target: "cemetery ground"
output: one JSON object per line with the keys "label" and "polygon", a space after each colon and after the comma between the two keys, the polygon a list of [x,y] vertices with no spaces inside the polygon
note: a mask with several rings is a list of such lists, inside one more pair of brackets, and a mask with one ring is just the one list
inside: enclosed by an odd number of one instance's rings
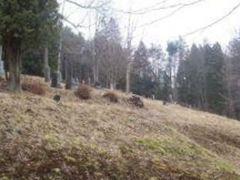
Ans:
{"label": "cemetery ground", "polygon": [[[145,107],[140,109],[129,104],[126,99],[131,96],[120,92],[115,92],[120,100],[116,103],[112,103],[101,97],[106,90],[92,90],[90,100],[80,100],[75,96],[73,91],[60,89],[53,89],[46,85],[46,94],[40,96],[25,92],[18,94],[12,94],[5,90],[2,84],[0,96],[0,179],[130,179],[224,179],[234,180],[240,179],[240,122],[211,114],[189,109],[176,105],[169,104],[164,106],[161,101],[155,101],[143,98]],[[59,103],[52,99],[57,94],[62,97]]]}

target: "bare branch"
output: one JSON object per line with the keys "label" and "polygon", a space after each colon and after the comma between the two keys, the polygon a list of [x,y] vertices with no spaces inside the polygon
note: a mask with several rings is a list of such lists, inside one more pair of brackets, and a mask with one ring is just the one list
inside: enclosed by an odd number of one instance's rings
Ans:
{"label": "bare branch", "polygon": [[143,11],[150,10],[153,8],[154,8],[159,5],[166,3],[168,0],[164,0],[162,1],[157,3],[151,6],[143,8],[136,10],[131,11],[133,10],[131,10],[127,11],[119,9],[113,9],[117,12],[127,14],[136,14]]}
{"label": "bare branch", "polygon": [[222,21],[228,17],[232,14],[240,7],[240,3],[238,3],[234,8],[225,15],[218,19],[207,25],[197,29],[191,32],[187,33],[182,36],[183,37],[189,36],[198,32],[203,31],[206,29],[210,28],[218,23]]}
{"label": "bare branch", "polygon": [[160,18],[144,24],[141,25],[137,28],[143,28],[143,27],[151,25],[159,22],[166,19],[171,17],[184,8],[186,6],[182,6],[176,9],[170,13]]}
{"label": "bare branch", "polygon": [[189,6],[191,6],[201,2],[205,0],[198,0],[187,4],[185,4],[179,7],[173,11],[166,15],[160,18],[150,22],[144,24],[139,26],[138,28],[140,28],[151,25],[166,19],[169,18],[174,15],[181,10]]}
{"label": "bare branch", "polygon": [[204,0],[197,0],[192,2],[186,3],[179,3],[166,6],[157,7],[156,9],[156,6],[155,6],[150,9],[151,8],[147,8],[140,10],[133,11],[129,11],[119,10],[115,9],[116,12],[127,14],[140,15],[141,15],[154,12],[155,11],[170,9],[177,8],[177,7],[182,8],[184,7],[193,5],[199,3],[203,1],[206,1]]}
{"label": "bare branch", "polygon": [[79,29],[80,28],[88,28],[94,26],[94,24],[88,25],[90,26],[84,26],[80,24],[75,24],[66,18],[65,17],[61,17],[63,18],[61,19],[69,24],[79,32],[80,32]]}
{"label": "bare branch", "polygon": [[91,9],[95,10],[100,8],[106,5],[110,2],[110,0],[99,5],[95,6],[91,5],[93,4],[87,5],[85,6],[79,3],[72,0],[66,0],[66,2],[70,3],[84,9]]}
{"label": "bare branch", "polygon": [[[73,11],[75,12],[71,12],[69,15],[68,14],[66,18],[68,19],[69,17],[76,13],[76,11]],[[88,6],[92,6],[96,0],[92,0],[89,4]]]}

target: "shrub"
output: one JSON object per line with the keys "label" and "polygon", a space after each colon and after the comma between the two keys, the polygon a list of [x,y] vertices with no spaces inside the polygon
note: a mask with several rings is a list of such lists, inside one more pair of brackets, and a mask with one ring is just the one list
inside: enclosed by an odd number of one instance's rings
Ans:
{"label": "shrub", "polygon": [[22,90],[25,91],[29,92],[33,94],[40,95],[45,95],[47,90],[47,85],[42,82],[39,80],[29,79],[25,78],[24,80],[23,78],[22,86]]}
{"label": "shrub", "polygon": [[118,97],[116,93],[112,92],[107,92],[102,96],[107,99],[111,102],[116,103],[118,102]]}
{"label": "shrub", "polygon": [[136,96],[133,96],[129,98],[128,101],[129,103],[139,108],[143,108],[144,106],[144,104],[140,97]]}
{"label": "shrub", "polygon": [[86,100],[89,99],[91,99],[91,92],[92,90],[90,86],[86,85],[80,85],[76,91],[75,90],[75,94],[78,98]]}

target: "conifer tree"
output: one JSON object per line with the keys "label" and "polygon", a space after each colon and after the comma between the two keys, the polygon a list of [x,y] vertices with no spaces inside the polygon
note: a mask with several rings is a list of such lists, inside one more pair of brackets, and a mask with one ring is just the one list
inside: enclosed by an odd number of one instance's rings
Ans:
{"label": "conifer tree", "polygon": [[8,62],[9,70],[9,79],[8,86],[11,91],[19,92],[21,89],[20,83],[21,65],[21,60],[23,49],[28,47],[30,45],[38,43],[41,29],[51,22],[57,23],[58,15],[58,9],[57,11],[58,4],[56,0],[5,0],[0,2],[0,33],[2,36],[3,44],[6,58]]}
{"label": "conifer tree", "polygon": [[225,74],[225,70],[224,55],[221,48],[220,44],[216,43],[211,48],[209,45],[205,46],[205,53],[206,73],[206,96],[208,104],[208,108],[212,111],[221,114],[225,114],[226,101],[225,99],[226,93]]}

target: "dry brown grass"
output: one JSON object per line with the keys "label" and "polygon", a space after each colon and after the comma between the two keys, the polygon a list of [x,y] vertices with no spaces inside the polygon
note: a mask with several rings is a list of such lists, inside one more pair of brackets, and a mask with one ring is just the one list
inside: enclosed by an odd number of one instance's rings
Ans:
{"label": "dry brown grass", "polygon": [[45,95],[47,93],[48,89],[48,87],[46,83],[45,84],[41,78],[38,78],[34,77],[36,78],[25,76],[22,79],[21,86],[22,84],[22,90],[25,91],[29,92],[33,94],[40,95]]}
{"label": "dry brown grass", "polygon": [[[0,178],[19,179],[124,179],[229,179],[239,179],[240,161],[238,141],[240,136],[240,126],[239,122],[214,115],[191,110],[174,105],[164,106],[159,102],[144,99],[145,109],[137,109],[127,105],[124,101],[128,96],[120,92],[116,92],[120,102],[109,105],[102,97],[103,91],[92,90],[92,98],[88,101],[79,101],[72,91],[59,90],[58,92],[63,98],[62,103],[57,104],[50,97],[57,92],[53,89],[46,97],[27,95],[29,94],[16,95],[5,93],[0,93]],[[227,151],[222,151],[224,146]]]}
{"label": "dry brown grass", "polygon": [[91,94],[92,88],[90,86],[82,84],[82,86],[81,84],[75,92],[75,94],[78,98],[86,100],[91,99]]}
{"label": "dry brown grass", "polygon": [[175,128],[181,133],[185,135],[205,148],[210,150],[218,155],[222,158],[233,163],[239,168],[238,172],[240,172],[240,122],[235,120],[230,119],[220,116],[201,111],[193,110],[176,105],[163,106],[160,102],[155,101],[148,101],[148,107],[150,107],[151,111],[156,111],[161,112],[160,118],[164,119],[164,123],[168,126],[171,126]]}
{"label": "dry brown grass", "polygon": [[116,93],[112,91],[110,92],[110,91],[103,94],[103,98],[104,98],[110,101],[110,102],[117,103],[119,101],[119,97],[118,97],[117,93]]}

